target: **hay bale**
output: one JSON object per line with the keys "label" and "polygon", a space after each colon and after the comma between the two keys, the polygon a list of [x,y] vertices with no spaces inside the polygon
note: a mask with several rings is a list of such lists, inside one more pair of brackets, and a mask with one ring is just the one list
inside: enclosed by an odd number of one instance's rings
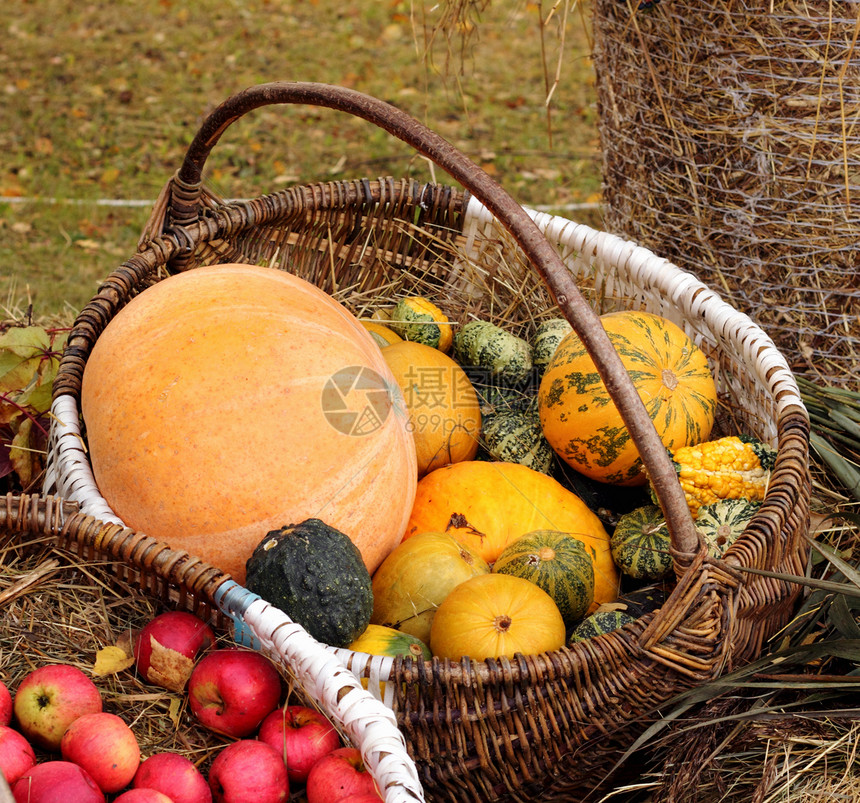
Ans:
{"label": "hay bale", "polygon": [[858,3],[823,0],[695,0],[667,0],[643,11],[616,0],[594,0],[594,50],[606,207],[606,227],[647,247],[696,274],[766,329],[797,371],[834,385],[856,385],[860,375],[860,62]]}

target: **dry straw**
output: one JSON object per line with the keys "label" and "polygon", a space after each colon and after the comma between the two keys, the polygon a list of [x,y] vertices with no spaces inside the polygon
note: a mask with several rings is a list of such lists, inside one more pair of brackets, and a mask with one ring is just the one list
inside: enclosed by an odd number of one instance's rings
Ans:
{"label": "dry straw", "polygon": [[[0,629],[0,678],[13,692],[27,673],[45,664],[69,663],[76,666],[96,681],[104,700],[105,709],[121,716],[134,730],[144,756],[163,751],[181,752],[203,768],[227,741],[195,725],[185,696],[144,683],[131,668],[98,674],[94,669],[98,651],[108,647],[130,648],[130,635],[159,611],[158,602],[117,577],[106,561],[88,560],[57,546],[53,538],[26,538],[8,531],[0,533],[0,608],[3,612],[3,625]],[[40,761],[57,756],[39,754]]]}
{"label": "dry straw", "polygon": [[860,3],[819,0],[671,0],[639,12],[634,4],[595,0],[594,51],[603,160],[607,229],[625,235],[695,274],[763,326],[787,355],[794,355],[793,369],[823,383],[857,387],[860,380],[860,213]]}
{"label": "dry straw", "polygon": [[[70,664],[78,667],[98,685],[106,711],[117,714],[133,729],[144,759],[156,753],[169,752],[185,755],[206,775],[215,756],[232,740],[202,728],[191,713],[185,692],[170,691],[145,682],[123,656],[130,653],[133,633],[165,608],[153,595],[145,594],[133,580],[123,578],[109,560],[88,558],[57,545],[55,537],[26,537],[14,531],[0,530],[0,609],[3,613],[3,625],[0,629],[0,678],[13,692],[29,671],[48,664]],[[291,675],[281,666],[287,701],[292,704],[318,705],[301,692]],[[230,631],[218,628],[218,646],[234,646]],[[295,785],[290,799],[298,803],[306,799],[303,788]],[[38,761],[55,760],[59,755],[38,750]]]}

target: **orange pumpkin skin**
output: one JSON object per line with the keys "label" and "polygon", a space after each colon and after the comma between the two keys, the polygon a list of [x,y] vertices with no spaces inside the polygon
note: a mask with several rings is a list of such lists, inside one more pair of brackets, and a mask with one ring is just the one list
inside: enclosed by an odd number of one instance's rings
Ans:
{"label": "orange pumpkin skin", "polygon": [[541,529],[568,532],[583,543],[594,567],[594,608],[601,603],[614,601],[618,595],[619,574],[611,555],[609,536],[600,520],[580,498],[549,476],[519,464],[503,462],[468,461],[454,464],[433,471],[418,481],[413,509],[406,528],[405,539],[417,533],[429,531],[448,532],[492,565],[507,545],[526,533]]}
{"label": "orange pumpkin skin", "polygon": [[[403,404],[383,357],[367,331],[348,310],[310,283],[285,272],[246,265],[223,265],[196,269],[165,279],[142,292],[115,316],[95,343],[83,376],[81,405],[96,484],[115,513],[129,526],[197,556],[244,582],[246,559],[268,531],[314,516],[347,534],[359,548],[370,572],[402,538],[417,480],[414,447]],[[345,396],[346,386],[332,378],[368,379],[370,389]],[[375,420],[354,417],[373,394]]]}
{"label": "orange pumpkin skin", "polygon": [[[679,327],[664,318],[645,312],[625,311],[601,315],[601,321],[631,378],[664,445],[669,449],[702,442],[708,438],[714,422],[717,399],[717,389],[705,355]],[[540,420],[544,436],[556,452],[574,469],[595,480],[625,486],[643,485],[647,480],[637,449],[588,352],[576,333],[572,332],[564,337],[550,361],[541,381],[538,395]]]}
{"label": "orange pumpkin skin", "polygon": [[480,407],[476,393],[467,375],[456,362],[438,349],[416,342],[402,341],[386,347],[382,353],[404,395],[415,443],[419,477],[443,465],[472,459],[477,453],[481,428]]}
{"label": "orange pumpkin skin", "polygon": [[479,661],[502,656],[512,657],[517,653],[530,655],[559,649],[565,642],[565,627],[561,614],[550,596],[537,585],[519,577],[500,574],[475,575],[452,590],[438,608],[431,626],[430,644],[431,652],[438,657],[458,661],[463,655]]}

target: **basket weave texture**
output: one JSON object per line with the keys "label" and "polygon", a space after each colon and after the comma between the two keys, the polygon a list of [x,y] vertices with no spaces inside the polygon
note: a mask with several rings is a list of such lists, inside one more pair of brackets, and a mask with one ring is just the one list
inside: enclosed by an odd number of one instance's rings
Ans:
{"label": "basket weave texture", "polygon": [[858,8],[855,2],[780,0],[771,3],[721,0],[666,2],[632,15],[627,4],[598,0],[594,6],[594,49],[607,228],[650,248],[697,275],[758,322],[792,360],[792,369],[826,383],[853,387],[860,381],[860,219],[857,214],[860,141],[855,119],[860,102],[860,59],[857,52]]}
{"label": "basket weave texture", "polygon": [[[721,429],[754,434],[778,447],[777,461],[762,509],[723,560],[708,558],[704,552],[676,554],[677,587],[662,608],[613,633],[548,654],[480,662],[378,658],[342,650],[335,653],[360,676],[386,680],[385,693],[428,800],[483,801],[569,800],[599,786],[600,780],[661,706],[676,694],[758,656],[768,638],[789,619],[800,590],[796,584],[743,571],[747,568],[803,575],[806,560],[810,486],[807,463],[808,419],[787,363],[761,329],[695,278],[644,248],[562,218],[530,213],[586,296],[601,312],[621,307],[643,309],[665,316],[682,326],[708,354],[721,391]],[[155,215],[138,251],[108,278],[75,323],[56,383],[47,489],[82,507],[64,537],[75,540],[94,528],[123,534],[120,552],[109,537],[87,547],[107,551],[119,565],[134,564],[142,582],[180,606],[210,605],[224,579],[196,561],[161,544],[142,551],[124,545],[135,536],[111,521],[111,510],[98,494],[80,437],[78,401],[83,370],[90,350],[108,322],[132,297],[179,265],[185,270],[216,262],[239,261],[285,267],[323,288],[359,314],[378,299],[418,293],[431,295],[452,319],[489,318],[519,334],[529,334],[542,317],[559,313],[535,269],[484,202],[459,188],[386,178],[304,185],[240,203],[226,203],[176,177],[166,187],[166,213]],[[157,566],[140,561],[151,554],[159,554]]]}

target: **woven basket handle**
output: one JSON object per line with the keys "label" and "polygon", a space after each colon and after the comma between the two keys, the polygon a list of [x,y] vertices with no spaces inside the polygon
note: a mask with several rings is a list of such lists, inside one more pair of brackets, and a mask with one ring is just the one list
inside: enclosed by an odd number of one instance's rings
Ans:
{"label": "woven basket handle", "polygon": [[562,313],[583,341],[624,421],[647,469],[658,500],[666,518],[674,550],[689,557],[698,551],[699,542],[685,498],[666,450],[629,376],[595,312],[588,305],[556,251],[522,207],[484,171],[447,141],[404,112],[385,102],[364,94],[338,86],[314,83],[274,82],[253,86],[229,98],[208,116],[189,147],[184,162],[174,178],[171,200],[171,223],[181,226],[195,222],[199,216],[203,167],[210,152],[226,129],[243,115],[259,107],[274,104],[304,104],[336,109],[369,121],[406,143],[438,165],[483,203],[512,236],[549,288]]}

